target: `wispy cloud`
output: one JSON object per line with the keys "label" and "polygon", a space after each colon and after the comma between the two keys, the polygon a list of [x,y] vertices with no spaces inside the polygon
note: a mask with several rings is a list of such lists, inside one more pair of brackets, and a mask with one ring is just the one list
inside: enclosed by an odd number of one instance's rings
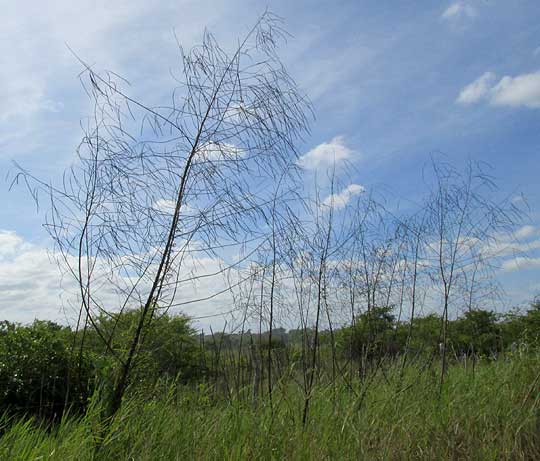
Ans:
{"label": "wispy cloud", "polygon": [[6,122],[16,118],[32,116],[40,112],[59,112],[63,109],[63,104],[47,97],[43,83],[32,79],[24,78],[12,80],[2,82],[0,86],[0,99],[2,102],[2,110],[0,113],[0,122]]}
{"label": "wispy cloud", "polygon": [[470,104],[475,103],[487,97],[491,89],[496,78],[495,74],[491,72],[487,72],[470,84],[464,87],[457,98],[457,102],[463,104]]}
{"label": "wispy cloud", "polygon": [[536,256],[535,252],[540,249],[540,226],[528,225],[523,225],[511,234],[501,234],[494,239],[483,243],[481,250],[482,254],[487,258],[494,257],[500,258],[513,257],[523,257],[527,258]]}
{"label": "wispy cloud", "polygon": [[[174,27],[183,26],[176,32],[183,46],[190,48],[200,36],[205,26],[216,22],[225,9],[225,4],[201,0],[195,4],[158,2],[152,5],[142,0],[119,0],[112,3],[101,0],[70,2],[66,0],[49,0],[45,9],[39,1],[25,2],[24,6],[9,2],[2,3],[2,27],[0,31],[0,53],[2,57],[2,70],[0,74],[0,142],[9,136],[30,138],[43,155],[53,144],[56,157],[63,153],[67,156],[77,144],[80,131],[78,126],[79,118],[88,114],[87,98],[80,86],[78,75],[83,69],[66,45],[97,70],[111,70],[131,80],[130,94],[153,104],[162,102],[163,90],[173,84],[170,76],[171,64],[177,62],[178,51],[173,33]],[[0,157],[7,155],[11,157],[31,151],[27,143],[8,142],[0,153]],[[59,133],[59,123],[65,132]]]}
{"label": "wispy cloud", "polygon": [[343,136],[336,136],[331,141],[322,143],[312,149],[304,155],[299,158],[298,163],[300,166],[306,169],[313,170],[320,168],[325,168],[351,158],[354,151],[347,146],[346,145]]}
{"label": "wispy cloud", "polygon": [[515,237],[518,239],[524,239],[540,235],[540,227],[538,227],[531,225],[525,225],[521,227],[515,232]]}
{"label": "wispy cloud", "polygon": [[518,256],[514,258],[504,261],[502,265],[502,270],[506,272],[510,272],[520,270],[540,268],[540,258],[531,258]]}
{"label": "wispy cloud", "polygon": [[515,77],[507,76],[502,77],[496,84],[496,76],[491,72],[487,72],[470,84],[463,88],[458,97],[457,102],[464,105],[476,103],[484,100],[495,106],[519,107],[540,108],[540,71],[537,72],[519,75]]}

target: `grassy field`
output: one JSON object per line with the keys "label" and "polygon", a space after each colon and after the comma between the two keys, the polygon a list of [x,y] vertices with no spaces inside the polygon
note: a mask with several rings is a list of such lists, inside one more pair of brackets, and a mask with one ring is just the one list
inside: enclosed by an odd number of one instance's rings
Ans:
{"label": "grassy field", "polygon": [[98,402],[83,418],[67,417],[53,429],[41,428],[32,420],[13,422],[3,419],[3,435],[0,439],[0,459],[5,460],[176,460],[199,459],[232,460],[257,459],[271,460],[374,459],[476,459],[480,460],[519,459],[540,459],[540,387],[534,379],[540,368],[540,357],[530,354],[477,363],[475,367],[455,364],[450,368],[441,393],[438,384],[438,368],[407,367],[401,379],[398,365],[383,368],[364,386],[354,382],[352,390],[344,384],[318,386],[313,394],[308,423],[304,428],[301,421],[303,396],[298,385],[289,382],[274,388],[272,407],[266,397],[254,403],[248,399],[220,399],[213,390],[202,385],[197,388],[157,388],[143,399],[132,395],[114,420],[106,428],[100,423]]}

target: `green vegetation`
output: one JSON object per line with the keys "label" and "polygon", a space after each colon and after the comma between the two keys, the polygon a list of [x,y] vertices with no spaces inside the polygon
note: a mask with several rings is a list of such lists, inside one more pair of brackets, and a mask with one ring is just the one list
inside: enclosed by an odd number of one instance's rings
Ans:
{"label": "green vegetation", "polygon": [[[160,316],[145,336],[128,393],[120,411],[111,419],[104,418],[103,403],[111,385],[104,347],[90,327],[86,332],[84,361],[71,349],[75,334],[68,328],[39,320],[27,327],[3,322],[0,332],[1,420],[0,459],[19,460],[50,459],[133,459],[137,460],[178,459],[536,459],[540,456],[539,357],[537,338],[540,304],[534,303],[528,311],[497,315],[488,311],[471,311],[449,323],[451,358],[444,383],[439,387],[440,360],[438,346],[441,319],[433,315],[416,318],[408,338],[409,321],[397,321],[389,309],[380,308],[358,317],[355,326],[335,330],[337,371],[331,372],[330,332],[321,332],[319,367],[310,398],[309,418],[302,424],[302,412],[306,396],[301,386],[300,334],[276,328],[272,340],[273,387],[271,400],[267,392],[264,361],[268,353],[268,334],[196,336],[186,317]],[[117,329],[111,349],[121,351],[137,316],[128,311],[116,318],[100,318],[101,330]]]}
{"label": "green vegetation", "polygon": [[73,334],[70,329],[50,322],[36,321],[30,326],[21,326],[4,321],[0,323],[0,411],[18,414],[33,414],[40,417],[53,418],[62,413],[67,405],[73,408],[83,408],[92,392],[93,364],[86,355],[81,355],[77,366],[71,356],[70,348]]}
{"label": "green vegetation", "polygon": [[[63,327],[52,322],[36,321],[31,325],[20,325],[4,321],[0,325],[0,411],[12,415],[31,415],[48,420],[57,420],[67,408],[76,413],[84,412],[90,398],[99,385],[103,392],[109,392],[112,385],[112,353],[108,354],[105,346],[93,329],[75,333],[69,327]],[[151,385],[157,380],[171,378],[184,382],[203,375],[205,369],[200,360],[198,347],[187,317],[160,315],[148,330],[140,349],[136,371],[132,383],[146,386]],[[135,311],[127,311],[114,318],[103,316],[98,319],[97,325],[105,332],[110,333],[115,330],[114,341],[110,343],[111,350],[118,353],[127,347],[130,332],[134,327],[136,316]]]}
{"label": "green vegetation", "polygon": [[314,391],[309,423],[304,429],[300,420],[302,396],[295,387],[283,382],[274,389],[274,405],[271,409],[266,398],[252,404],[243,400],[218,398],[213,387],[174,386],[167,388],[156,386],[150,396],[132,395],[108,427],[100,426],[99,405],[95,401],[84,417],[67,416],[51,431],[31,420],[2,421],[5,432],[0,441],[0,458],[14,460],[47,459],[56,460],[119,459],[152,460],[213,459],[220,460],[263,459],[536,459],[540,456],[538,392],[531,387],[540,364],[538,354],[512,354],[496,361],[483,361],[474,368],[457,363],[450,367],[441,397],[437,391],[438,374],[433,368],[408,365],[402,377],[398,366],[389,366],[376,372],[369,381],[355,384],[352,390],[342,385],[319,384]]}

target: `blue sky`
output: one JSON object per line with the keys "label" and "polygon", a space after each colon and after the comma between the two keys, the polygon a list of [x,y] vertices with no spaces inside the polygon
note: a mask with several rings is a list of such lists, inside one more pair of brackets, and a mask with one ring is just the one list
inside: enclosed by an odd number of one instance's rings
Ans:
{"label": "blue sky", "polygon": [[[90,113],[91,106],[77,78],[82,69],[67,47],[98,68],[114,71],[130,80],[132,95],[150,103],[161,102],[171,88],[170,69],[179,63],[173,30],[185,48],[197,43],[205,26],[213,32],[221,43],[230,48],[266,8],[283,17],[292,36],[281,54],[285,65],[313,102],[316,116],[311,135],[301,147],[301,152],[343,152],[356,167],[353,182],[413,200],[419,194],[420,170],[432,154],[442,155],[459,167],[470,158],[490,163],[503,193],[527,196],[531,211],[521,236],[533,249],[528,259],[511,262],[499,274],[512,303],[521,303],[540,291],[540,253],[533,248],[540,239],[540,11],[537,1],[342,1],[338,2],[278,1],[268,4],[255,1],[81,1],[17,2],[2,1],[0,44],[3,65],[0,74],[0,172],[3,180],[14,160],[41,177],[54,180],[71,161],[81,136],[80,121]],[[9,192],[7,181],[0,182],[0,317],[26,321],[36,316],[58,319],[59,278],[47,262],[48,241],[41,225],[43,218],[21,187]]]}

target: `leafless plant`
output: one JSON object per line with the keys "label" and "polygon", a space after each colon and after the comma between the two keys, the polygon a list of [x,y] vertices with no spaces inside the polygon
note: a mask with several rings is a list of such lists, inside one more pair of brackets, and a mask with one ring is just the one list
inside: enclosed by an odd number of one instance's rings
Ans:
{"label": "leafless plant", "polygon": [[474,290],[478,288],[475,282],[480,271],[490,271],[490,254],[483,250],[503,233],[510,234],[514,227],[521,217],[520,211],[507,200],[498,201],[494,199],[495,185],[491,177],[482,170],[482,165],[470,163],[464,174],[460,172],[447,163],[431,161],[431,170],[434,176],[433,188],[426,205],[427,215],[426,222],[427,226],[426,253],[432,264],[431,279],[435,287],[440,288],[442,307],[440,348],[441,358],[440,390],[442,388],[448,360],[448,320],[453,298],[459,298],[454,291],[465,286],[469,298],[468,305],[472,304]]}
{"label": "leafless plant", "polygon": [[[148,326],[156,315],[195,300],[186,298],[186,285],[220,273],[239,263],[227,256],[227,251],[247,242],[264,242],[267,234],[264,223],[276,199],[271,192],[277,177],[281,182],[279,200],[285,200],[295,181],[295,142],[307,131],[310,106],[282,65],[277,54],[278,43],[286,36],[280,19],[266,12],[230,55],[223,49],[209,32],[205,33],[201,44],[185,54],[180,47],[183,66],[167,105],[151,105],[130,96],[127,82],[112,72],[99,73],[84,62],[83,85],[94,104],[93,114],[88,122],[75,165],[65,173],[62,184],[56,186],[45,183],[22,170],[15,180],[25,180],[36,200],[44,191],[51,201],[46,226],[56,245],[56,253],[62,266],[76,281],[79,287],[80,327],[92,326],[118,363],[110,403],[109,415],[119,409],[138,350]],[[125,308],[139,308],[139,317],[126,351],[115,350],[111,338],[101,331],[95,319],[100,313],[114,318]],[[202,256],[221,259],[221,269],[206,274]]]}

